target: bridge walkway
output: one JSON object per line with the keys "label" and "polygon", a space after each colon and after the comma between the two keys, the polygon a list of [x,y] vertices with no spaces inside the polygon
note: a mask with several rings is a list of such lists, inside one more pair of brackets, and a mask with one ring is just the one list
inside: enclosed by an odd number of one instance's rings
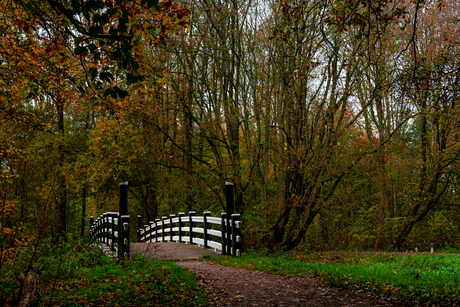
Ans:
{"label": "bridge walkway", "polygon": [[184,244],[185,243],[162,242],[151,242],[149,243],[130,243],[130,257],[142,254],[146,258],[151,258],[164,260],[179,259],[177,260],[196,259],[201,258],[208,255],[208,256],[215,257],[221,254],[211,249],[205,249],[196,245]]}

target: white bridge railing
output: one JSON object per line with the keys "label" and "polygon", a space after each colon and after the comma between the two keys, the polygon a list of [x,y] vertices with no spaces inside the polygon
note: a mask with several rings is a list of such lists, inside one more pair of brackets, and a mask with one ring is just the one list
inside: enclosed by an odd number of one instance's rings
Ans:
{"label": "white bridge railing", "polygon": [[95,219],[91,215],[90,220],[90,238],[91,242],[106,244],[111,251],[118,253],[118,257],[129,257],[129,215],[120,215],[119,212],[106,212]]}
{"label": "white bridge railing", "polygon": [[179,213],[177,216],[173,214],[168,217],[164,216],[162,219],[157,219],[154,221],[150,221],[148,225],[142,225],[142,217],[138,216],[139,229],[138,230],[138,242],[173,242],[198,245],[207,248],[211,248],[219,252],[223,255],[230,255],[234,257],[239,257],[241,252],[241,228],[242,222],[239,214],[233,214],[228,219],[226,213],[221,213],[221,217],[212,217],[210,212],[204,212],[202,216],[196,216],[195,212],[191,211],[187,217],[184,213]]}

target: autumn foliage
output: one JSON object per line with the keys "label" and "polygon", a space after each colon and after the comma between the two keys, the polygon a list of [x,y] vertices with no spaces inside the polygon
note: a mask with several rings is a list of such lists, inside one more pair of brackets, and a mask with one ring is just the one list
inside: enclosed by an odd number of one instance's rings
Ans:
{"label": "autumn foliage", "polygon": [[459,83],[458,4],[454,1],[200,1],[187,4],[150,0],[135,1],[115,0],[81,1],[51,0],[43,1],[2,1],[0,17],[0,85],[2,261],[13,261],[16,250],[29,246],[29,238],[71,239],[87,234],[89,216],[117,210],[118,184],[128,180],[130,187],[130,215],[140,214],[151,220],[163,215],[191,210],[218,213],[226,208],[222,187],[226,181],[234,182],[236,210],[243,215],[245,247],[268,247],[272,249],[396,249],[441,247],[446,244],[457,247],[460,223],[458,218],[459,127],[458,91]]}

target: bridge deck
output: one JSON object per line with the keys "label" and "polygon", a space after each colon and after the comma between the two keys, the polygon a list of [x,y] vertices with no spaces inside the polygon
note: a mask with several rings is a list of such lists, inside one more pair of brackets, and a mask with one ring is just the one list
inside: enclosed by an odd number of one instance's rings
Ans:
{"label": "bridge deck", "polygon": [[200,258],[206,255],[213,256],[218,256],[221,254],[209,249],[205,249],[201,247],[194,245],[179,243],[165,242],[159,242],[155,243],[130,243],[130,256],[133,257],[136,255],[142,254],[146,258],[152,258],[165,260],[168,259],[178,259],[182,260],[187,259],[195,259]]}

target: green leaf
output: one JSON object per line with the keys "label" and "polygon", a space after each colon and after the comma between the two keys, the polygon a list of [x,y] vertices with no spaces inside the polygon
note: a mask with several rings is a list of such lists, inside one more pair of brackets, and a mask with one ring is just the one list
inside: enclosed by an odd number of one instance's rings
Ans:
{"label": "green leaf", "polygon": [[106,25],[109,22],[110,18],[107,13],[100,15],[99,20],[99,24],[102,26]]}
{"label": "green leaf", "polygon": [[97,77],[98,72],[96,68],[94,67],[93,67],[89,69],[89,73],[91,77],[91,79],[95,79],[93,78]]}
{"label": "green leaf", "polygon": [[148,8],[150,8],[154,6],[157,6],[159,1],[157,0],[147,0],[147,4]]}
{"label": "green leaf", "polygon": [[[127,97],[128,94],[127,91],[123,90],[116,86],[115,85],[114,89],[116,93],[119,97],[123,99],[123,98]],[[115,96],[114,98],[116,98]]]}
{"label": "green leaf", "polygon": [[74,41],[76,45],[78,45],[83,41],[83,37],[76,37]]}
{"label": "green leaf", "polygon": [[94,52],[97,48],[97,46],[96,45],[92,43],[93,44],[88,45],[88,49],[92,52]]}
{"label": "green leaf", "polygon": [[110,89],[106,89],[104,92],[104,98],[106,98],[110,95],[112,94],[112,90]]}
{"label": "green leaf", "polygon": [[72,11],[75,15],[75,13],[79,13],[80,11],[81,6],[80,5],[80,1],[76,0],[72,0]]}
{"label": "green leaf", "polygon": [[100,17],[101,16],[97,13],[93,15],[93,21],[96,23],[99,21]]}
{"label": "green leaf", "polygon": [[77,46],[74,50],[75,54],[77,55],[81,55],[85,53],[86,53],[86,49],[85,47]]}
{"label": "green leaf", "polygon": [[137,72],[139,68],[139,63],[136,61],[134,60],[130,62],[131,68],[132,66],[133,71]]}

